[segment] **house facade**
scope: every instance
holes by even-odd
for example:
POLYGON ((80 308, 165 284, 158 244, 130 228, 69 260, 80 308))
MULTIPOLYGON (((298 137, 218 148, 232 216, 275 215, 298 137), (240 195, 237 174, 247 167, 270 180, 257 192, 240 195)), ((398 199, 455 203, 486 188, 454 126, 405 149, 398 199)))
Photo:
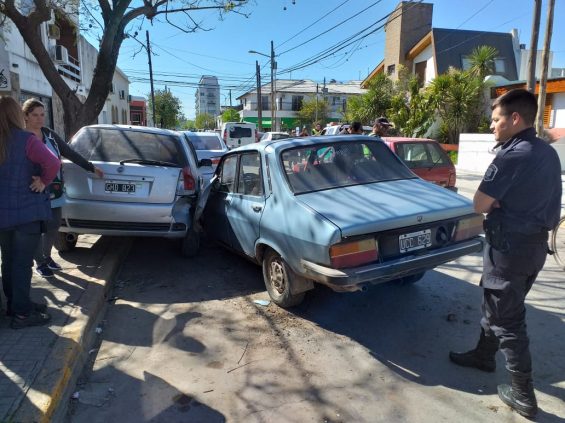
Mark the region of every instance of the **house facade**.
MULTIPOLYGON (((427 84, 437 76, 444 73, 451 67, 459 69, 467 69, 471 66, 469 58, 475 48, 484 45, 495 47, 498 53, 494 61, 494 74, 510 81, 526 79, 528 62, 530 51, 520 41, 516 28, 509 33, 438 28, 432 28, 433 5, 428 3, 418 3, 402 1, 396 7, 389 17, 385 26, 385 45, 384 58, 373 70, 362 83, 362 87, 367 87, 370 80, 380 73, 385 73, 394 80, 398 78, 399 66, 405 66, 413 74, 418 76, 422 85, 427 84)), ((540 77, 542 68, 541 51, 538 51, 536 71, 536 76, 540 77)), ((550 68, 552 58, 550 52, 550 68)))
MULTIPOLYGON (((16 28, 11 22, 7 21, 2 29, 3 33, 0 39, 0 95, 10 95, 22 103, 29 98, 36 97, 46 105, 46 125, 53 128, 60 134, 64 133, 63 109, 61 101, 54 92, 34 57, 16 28)), ((71 15, 53 15, 52 20, 40 25, 40 36, 58 72, 70 88, 74 90, 79 98, 84 101, 88 95, 98 52, 85 38, 77 34, 78 21, 71 15)), ((117 68, 114 77, 115 91, 109 95, 105 106, 99 117, 98 122, 129 123, 129 106, 128 101, 129 81, 126 75, 117 68)))
MULTIPOLYGON (((342 121, 345 112, 348 98, 364 94, 367 90, 360 88, 360 81, 352 81, 341 83, 333 80, 328 83, 317 83, 311 80, 276 80, 275 85, 276 128, 286 130, 296 127, 298 123, 297 114, 302 107, 303 102, 317 97, 320 101, 324 99, 328 101, 330 108, 328 119, 336 121, 342 121)), ((237 98, 241 104, 240 114, 242 121, 258 123, 257 90, 251 90, 237 98)), ((273 126, 271 119, 271 103, 270 98, 271 84, 269 83, 261 86, 262 122, 262 127, 270 131, 273 126)))

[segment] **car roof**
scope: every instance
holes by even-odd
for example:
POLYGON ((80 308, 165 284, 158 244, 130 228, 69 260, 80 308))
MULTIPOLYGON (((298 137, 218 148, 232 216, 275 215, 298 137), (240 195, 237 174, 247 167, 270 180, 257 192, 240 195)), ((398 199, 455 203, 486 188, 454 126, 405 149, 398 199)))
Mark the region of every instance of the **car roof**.
POLYGON ((307 137, 289 138, 278 140, 260 141, 262 142, 248 144, 232 150, 230 151, 264 150, 271 145, 274 148, 276 152, 287 149, 287 148, 312 146, 333 143, 351 141, 360 141, 381 142, 378 138, 360 135, 343 134, 345 135, 311 136, 307 137))
POLYGON ((427 138, 423 138, 403 137, 382 137, 383 140, 389 142, 432 142, 437 143, 437 141, 432 139, 427 138))
POLYGON ((158 134, 178 136, 178 132, 176 131, 166 129, 151 127, 131 125, 126 125, 104 124, 87 125, 83 128, 101 129, 118 130, 125 131, 123 130, 139 132, 154 133, 158 134))
POLYGON ((180 131, 183 133, 189 134, 193 134, 199 136, 205 136, 216 137, 221 138, 217 132, 212 132, 194 131, 180 131))

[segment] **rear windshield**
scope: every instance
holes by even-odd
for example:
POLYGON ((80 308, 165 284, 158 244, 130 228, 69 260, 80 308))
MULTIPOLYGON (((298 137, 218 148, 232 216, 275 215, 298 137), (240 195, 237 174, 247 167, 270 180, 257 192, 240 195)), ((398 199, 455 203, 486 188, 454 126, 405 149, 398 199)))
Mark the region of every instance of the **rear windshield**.
POLYGON ((386 145, 379 141, 346 141, 306 147, 294 148, 283 151, 281 157, 287 178, 293 192, 297 194, 340 187, 393 180, 415 178, 414 174, 404 166, 386 145))
POLYGON ((232 138, 248 138, 252 137, 252 129, 248 127, 236 126, 232 126, 229 130, 229 137, 232 138))
POLYGON ((440 146, 434 142, 403 142, 396 144, 396 151, 399 157, 406 163, 409 168, 416 168, 431 167, 441 165, 450 165, 450 159, 440 146))
POLYGON ((126 130, 97 128, 84 128, 72 138, 71 147, 85 158, 90 161, 119 162, 123 160, 137 159, 167 162, 176 164, 182 167, 186 165, 186 159, 179 140, 173 136, 146 132, 126 130))
POLYGON ((189 134, 191 135, 186 135, 196 150, 224 150, 220 139, 218 135, 213 134, 209 135, 199 135, 189 134))

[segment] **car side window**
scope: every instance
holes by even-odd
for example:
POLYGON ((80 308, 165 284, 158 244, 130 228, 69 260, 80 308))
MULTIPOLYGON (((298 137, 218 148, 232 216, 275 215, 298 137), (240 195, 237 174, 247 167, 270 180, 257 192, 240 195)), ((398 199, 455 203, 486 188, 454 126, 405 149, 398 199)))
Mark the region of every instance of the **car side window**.
POLYGON ((239 169, 238 188, 237 192, 241 194, 248 195, 259 196, 263 195, 263 188, 261 166, 261 162, 259 153, 255 152, 253 153, 241 154, 241 161, 239 169))
POLYGON ((238 155, 232 155, 225 158, 222 164, 220 175, 220 179, 219 184, 218 191, 232 193, 230 192, 235 192, 235 180, 237 167, 237 163, 238 155))

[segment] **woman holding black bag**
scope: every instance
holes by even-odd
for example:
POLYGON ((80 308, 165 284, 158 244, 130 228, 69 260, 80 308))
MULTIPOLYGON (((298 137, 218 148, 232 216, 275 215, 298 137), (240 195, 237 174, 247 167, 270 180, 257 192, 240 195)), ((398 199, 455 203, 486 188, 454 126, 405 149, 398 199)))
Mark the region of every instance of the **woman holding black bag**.
MULTIPOLYGON (((59 158, 63 157, 71 161, 89 172, 95 173, 99 178, 104 176, 103 171, 92 164, 71 148, 56 132, 51 129, 44 127, 45 119, 45 105, 37 99, 33 98, 25 101, 22 108, 25 116, 26 129, 34 134, 43 141, 46 146, 59 158)), ((61 270, 60 266, 51 257, 51 251, 61 223, 61 208, 64 203, 63 192, 64 182, 62 168, 60 168, 56 178, 48 188, 52 211, 52 219, 46 222, 40 242, 34 257, 37 265, 36 272, 43 277, 48 278, 54 276, 53 270, 61 270)))

